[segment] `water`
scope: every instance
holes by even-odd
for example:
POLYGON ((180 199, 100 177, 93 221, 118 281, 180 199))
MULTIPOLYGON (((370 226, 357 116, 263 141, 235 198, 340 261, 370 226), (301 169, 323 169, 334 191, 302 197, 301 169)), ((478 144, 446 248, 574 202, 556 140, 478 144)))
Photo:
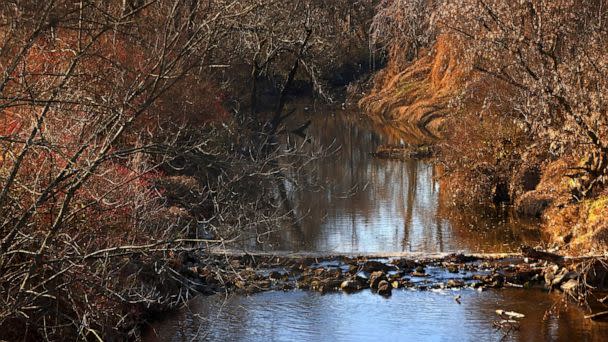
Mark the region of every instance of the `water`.
MULTIPOLYGON (((414 160, 403 161, 377 159, 371 155, 380 144, 398 144, 402 142, 398 134, 383 127, 374 127, 362 114, 338 110, 307 113, 313 122, 308 131, 315 144, 329 148, 339 146, 339 151, 310 165, 311 176, 299 181, 299 186, 289 196, 301 220, 297 228, 287 228, 251 249, 317 252, 321 254, 334 253, 423 252, 429 253, 446 252, 506 252, 517 250, 522 242, 533 246, 540 240, 538 235, 530 224, 490 213, 486 215, 465 215, 448 210, 442 203, 437 171, 430 162, 414 160)), ((419 142, 424 137, 418 136, 408 142, 419 142)))
POLYGON ((505 337, 507 341, 605 341, 608 334, 608 325, 582 320, 580 311, 575 306, 563 307, 560 303, 561 298, 559 294, 548 295, 538 290, 505 290, 480 292, 472 290, 433 292, 427 291, 394 291, 392 297, 387 299, 367 291, 349 295, 340 293, 323 295, 312 292, 267 292, 248 297, 243 296, 200 298, 192 302, 189 310, 184 310, 173 316, 164 324, 156 325, 156 341, 405 341, 498 341, 505 337), (495 309, 510 310, 526 314, 518 330, 508 334, 493 327, 493 322, 498 319, 495 309), (453 297, 457 294, 461 294, 461 304, 456 303, 453 297), (554 305, 560 310, 549 313, 554 305))
MULTIPOLYGON (((490 341, 508 340, 513 341, 608 341, 608 324, 585 321, 583 309, 566 302, 560 294, 549 294, 541 289, 524 290, 514 289, 490 290, 482 292, 467 289, 455 292, 451 290, 433 291, 394 290, 391 298, 387 299, 366 291, 351 295, 339 293, 322 295, 312 292, 265 292, 248 297, 218 295, 194 299, 187 308, 167 315, 151 327, 146 338, 150 341, 490 341), (506 334, 493 326, 498 308, 526 314, 518 330, 506 334), (461 295, 461 305, 453 299, 456 295, 461 295)), ((486 215, 454 212, 443 204, 442 197, 449 189, 440 189, 435 168, 426 161, 401 162, 375 159, 370 154, 381 143, 400 143, 401 135, 372 126, 359 115, 333 111, 324 111, 312 115, 313 123, 309 130, 317 145, 341 147, 340 151, 310 166, 313 171, 299 188, 288 185, 291 200, 301 219, 298 227, 287 228, 268 238, 264 245, 248 245, 250 249, 293 251, 353 253, 408 252, 505 252, 515 250, 522 242, 533 246, 541 240, 531 224, 491 214, 486 215)))

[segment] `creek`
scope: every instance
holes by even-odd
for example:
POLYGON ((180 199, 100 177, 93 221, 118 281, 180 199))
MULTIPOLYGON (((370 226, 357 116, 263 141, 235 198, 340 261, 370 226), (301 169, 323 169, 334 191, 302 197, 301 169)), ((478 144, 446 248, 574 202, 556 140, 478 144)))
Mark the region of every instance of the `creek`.
MULTIPOLYGON (((534 222, 526 222, 493 212, 475 214, 458 212, 447 205, 450 198, 449 189, 440 189, 437 169, 430 161, 418 160, 397 161, 374 158, 372 154, 379 145, 410 143, 416 141, 403 141, 403 130, 373 124, 360 113, 341 110, 317 110, 301 108, 313 122, 307 132, 315 145, 337 150, 328 157, 313 162, 308 166, 311 172, 298 187, 287 185, 289 197, 300 220, 299 225, 287 227, 267 236, 246 241, 245 247, 250 250, 274 252, 306 252, 320 255, 337 254, 375 254, 492 253, 517 251, 521 244, 534 246, 542 241, 534 222)), ((377 340, 418 341, 608 341, 608 324, 585 320, 583 309, 564 300, 564 296, 541 289, 489 289, 485 291, 465 288, 425 290, 396 289, 388 299, 366 290, 352 294, 338 292, 324 294, 300 290, 263 292, 249 296, 221 294, 194 298, 188 307, 166 315, 147 330, 147 341, 373 341, 377 340), (497 308, 524 314, 518 329, 509 332, 495 328, 497 308)))

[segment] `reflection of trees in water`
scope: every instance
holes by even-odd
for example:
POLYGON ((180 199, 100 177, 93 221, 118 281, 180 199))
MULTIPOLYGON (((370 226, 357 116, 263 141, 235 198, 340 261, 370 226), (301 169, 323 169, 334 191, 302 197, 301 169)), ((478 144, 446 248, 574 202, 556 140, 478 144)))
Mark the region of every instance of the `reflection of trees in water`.
MULTIPOLYGON (((205 341, 226 340, 233 341, 256 340, 333 340, 337 339, 364 340, 374 337, 385 327, 399 333, 407 331, 411 340, 420 338, 421 333, 428 334, 422 339, 475 341, 480 340, 499 341, 501 336, 491 323, 499 318, 494 311, 500 309, 523 313, 526 317, 520 321, 520 328, 510 334, 506 341, 605 341, 608 334, 608 327, 603 324, 584 319, 582 310, 578 306, 565 302, 562 295, 556 292, 548 293, 539 289, 506 289, 481 292, 462 291, 462 305, 455 304, 450 295, 422 291, 418 292, 395 290, 390 300, 376 300, 377 296, 366 292, 347 296, 336 294, 319 295, 302 292, 268 292, 252 296, 229 296, 219 295, 208 297, 201 296, 194 300, 185 308, 164 318, 162 322, 153 324, 154 329, 159 335, 157 339, 145 338, 150 341, 205 341), (415 312, 401 309, 408 306, 418 308, 415 312), (398 315, 381 316, 388 312, 398 312, 398 315), (422 332, 416 327, 430 328, 427 332, 422 332)), ((395 336, 385 331, 388 340, 395 336)))
POLYGON ((452 235, 460 240, 464 246, 480 246, 480 252, 489 252, 513 250, 518 250, 521 243, 534 246, 541 240, 539 230, 535 229, 539 223, 533 220, 519 219, 513 214, 501 209, 485 208, 455 208, 449 204, 450 190, 443 188, 439 191, 438 210, 438 217, 450 223, 452 235))
MULTIPOLYGON (((436 177, 437 170, 427 162, 412 160, 403 162, 374 159, 371 155, 378 145, 385 143, 395 143, 395 133, 388 128, 379 131, 379 126, 368 121, 356 113, 324 111, 311 115, 313 123, 307 131, 312 140, 308 147, 316 151, 322 146, 335 148, 339 150, 326 158, 314 161, 307 166, 306 172, 293 176, 299 183, 290 193, 290 199, 295 206, 298 215, 302 220, 299 228, 284 228, 281 233, 271 238, 271 249, 328 251, 334 249, 345 251, 416 251, 437 252, 461 250, 473 250, 498 251, 505 250, 504 243, 517 246, 522 235, 519 230, 523 224, 509 221, 503 222, 495 215, 461 213, 445 206, 439 198, 449 193, 449 189, 440 190, 436 177)), ((293 118, 297 122, 303 119, 293 118)))
MULTIPOLYGON (((381 167, 372 161, 370 154, 382 140, 378 134, 373 132, 360 123, 358 116, 328 113, 321 113, 316 116, 308 134, 314 137, 316 143, 322 146, 339 146, 339 151, 324 160, 320 160, 315 166, 316 176, 313 180, 319 180, 320 184, 307 184, 311 187, 320 187, 314 191, 310 189, 295 194, 294 201, 299 204, 299 215, 305 216, 304 233, 306 241, 316 241, 319 236, 323 235, 324 223, 336 215, 349 215, 354 228, 358 219, 369 220, 376 212, 379 198, 384 194, 367 191, 369 186, 379 189, 385 188, 387 182, 397 179, 400 167, 393 165, 386 167, 381 167)), ((352 235, 352 242, 356 245, 357 233, 353 228, 352 235)))
POLYGON ((565 303, 559 293, 547 293, 540 290, 503 289, 499 291, 491 290, 480 293, 462 292, 463 304, 457 305, 446 295, 424 292, 395 293, 389 301, 376 302, 372 295, 358 294, 346 298, 337 294, 318 295, 299 292, 280 292, 259 294, 251 297, 233 296, 227 298, 223 296, 203 297, 193 301, 189 306, 155 326, 160 341, 169 340, 182 341, 249 340, 258 333, 257 339, 281 340, 286 338, 316 340, 320 338, 331 340, 337 337, 354 340, 358 339, 365 340, 371 327, 361 323, 382 314, 415 303, 420 306, 416 314, 393 315, 388 321, 401 329, 410 329, 414 326, 432 324, 440 316, 450 318, 441 322, 443 328, 432 331, 428 338, 442 339, 448 334, 452 339, 469 340, 499 340, 501 336, 492 326, 492 322, 499 319, 494 310, 501 309, 523 313, 527 316, 520 321, 520 329, 511 333, 505 341, 605 341, 608 333, 608 327, 585 319, 579 307, 565 303), (553 308, 549 315, 544 314, 553 308))
MULTIPOLYGON (((407 246, 415 218, 424 222, 433 223, 436 209, 434 194, 429 192, 432 183, 429 165, 417 161, 399 162, 374 159, 371 154, 379 144, 388 143, 383 131, 379 133, 371 127, 369 122, 354 114, 341 112, 336 114, 330 113, 319 113, 313 119, 313 123, 308 132, 315 140, 314 144, 324 146, 339 146, 341 150, 324 160, 320 160, 313 165, 314 172, 304 178, 311 183, 304 185, 305 191, 297 191, 291 194, 293 202, 298 204, 298 215, 304 218, 302 226, 303 240, 312 243, 318 242, 332 230, 342 229, 340 240, 344 241, 348 238, 351 246, 359 246, 360 230, 383 219, 386 224, 394 224, 394 232, 388 233, 395 238, 402 237, 402 246, 407 246), (423 196, 417 196, 420 189, 425 190, 423 196)), ((429 242, 431 248, 436 249, 436 239, 432 236, 423 236, 418 239, 429 242)), ((416 234, 434 235, 433 230, 422 230, 416 234)), ((282 237, 285 242, 294 236, 285 232, 282 237)), ((392 241, 394 245, 400 241, 392 241)))

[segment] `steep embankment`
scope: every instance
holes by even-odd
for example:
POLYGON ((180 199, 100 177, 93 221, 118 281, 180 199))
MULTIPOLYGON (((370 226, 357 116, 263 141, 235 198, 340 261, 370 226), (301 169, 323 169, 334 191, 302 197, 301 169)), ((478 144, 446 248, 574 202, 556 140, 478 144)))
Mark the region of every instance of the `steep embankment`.
POLYGON ((421 52, 420 57, 402 69, 400 63, 393 59, 389 60, 387 67, 381 71, 375 76, 374 85, 370 93, 360 101, 360 105, 374 117, 395 125, 413 125, 436 136, 441 136, 442 126, 448 110, 448 102, 460 87, 466 73, 459 65, 457 50, 450 46, 446 37, 439 37, 432 47, 421 52))

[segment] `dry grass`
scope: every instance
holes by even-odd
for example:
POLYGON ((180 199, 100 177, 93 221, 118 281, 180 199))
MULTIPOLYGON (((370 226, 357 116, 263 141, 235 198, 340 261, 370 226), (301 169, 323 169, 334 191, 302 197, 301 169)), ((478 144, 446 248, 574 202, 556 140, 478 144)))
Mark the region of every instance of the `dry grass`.
POLYGON ((434 46, 430 49, 423 49, 420 53, 419 58, 407 66, 404 70, 400 70, 400 63, 390 61, 387 67, 376 76, 373 88, 370 93, 360 101, 360 106, 373 115, 382 117, 387 122, 404 122, 426 128, 437 135, 440 135, 441 125, 449 109, 448 102, 461 88, 468 72, 459 66, 458 51, 449 42, 449 36, 440 36, 434 46))

